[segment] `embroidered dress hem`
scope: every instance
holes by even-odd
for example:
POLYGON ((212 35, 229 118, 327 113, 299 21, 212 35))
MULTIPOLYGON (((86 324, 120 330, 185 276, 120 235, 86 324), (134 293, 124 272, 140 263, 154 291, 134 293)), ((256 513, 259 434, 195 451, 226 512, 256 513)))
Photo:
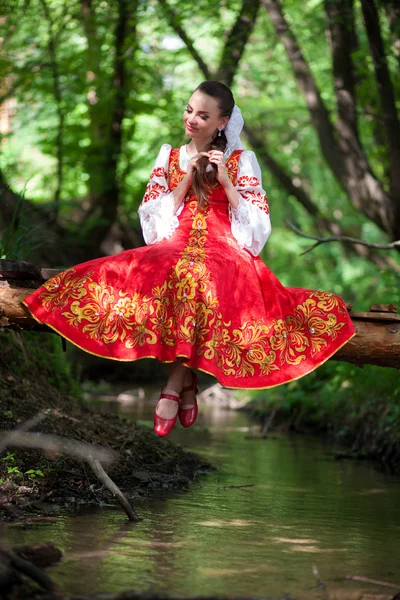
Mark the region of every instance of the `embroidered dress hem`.
MULTIPOLYGON (((184 354, 177 354, 171 358, 163 358, 158 355, 143 355, 132 358, 124 358, 114 357, 104 353, 97 353, 82 346, 77 342, 71 339, 61 332, 55 327, 38 319, 32 312, 33 317, 38 323, 47 325, 51 329, 71 343, 80 349, 94 356, 120 362, 134 362, 144 359, 154 359, 165 364, 169 364, 178 359, 183 359, 184 366, 201 371, 216 378, 219 383, 224 387, 230 389, 247 389, 252 390, 273 388, 301 378, 314 371, 331 358, 339 350, 351 340, 356 334, 355 332, 339 346, 334 349, 317 364, 303 364, 301 372, 292 378, 278 383, 271 383, 267 385, 255 385, 255 381, 248 381, 244 382, 240 385, 234 385, 226 380, 220 373, 218 369, 211 370, 201 366, 197 362, 192 363, 189 356, 184 354)), ((22 304, 29 309, 28 305, 23 299, 22 304)))

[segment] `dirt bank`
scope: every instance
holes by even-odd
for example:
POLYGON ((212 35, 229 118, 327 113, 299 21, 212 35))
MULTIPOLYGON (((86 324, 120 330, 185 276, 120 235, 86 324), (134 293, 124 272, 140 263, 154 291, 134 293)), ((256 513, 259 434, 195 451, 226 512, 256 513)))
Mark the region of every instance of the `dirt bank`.
MULTIPOLYGON (((40 410, 50 409, 50 413, 34 430, 109 447, 118 453, 118 459, 106 469, 108 474, 129 497, 151 493, 155 490, 184 488, 196 479, 200 473, 208 469, 209 465, 197 456, 171 444, 168 440, 157 438, 152 431, 115 415, 102 415, 79 401, 80 392, 73 374, 62 353, 60 340, 52 335, 37 334, 11 335, 0 332, 0 430, 11 430, 36 415, 40 410)), ((18 448, 7 448, 0 457, 0 515, 5 519, 14 518, 32 512, 51 510, 54 504, 72 508, 82 502, 109 502, 111 498, 85 462, 63 455, 45 456, 40 451, 18 448)))

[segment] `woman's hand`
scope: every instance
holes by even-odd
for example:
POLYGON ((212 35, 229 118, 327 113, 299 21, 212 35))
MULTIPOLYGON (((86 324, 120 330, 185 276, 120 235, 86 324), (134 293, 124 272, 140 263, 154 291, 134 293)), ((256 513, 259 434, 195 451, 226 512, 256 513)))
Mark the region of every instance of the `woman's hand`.
POLYGON ((209 157, 209 162, 216 165, 217 169, 216 177, 218 181, 222 186, 224 188, 228 187, 231 183, 226 170, 224 155, 225 154, 221 151, 216 150, 212 150, 208 153, 209 157))
POLYGON ((185 178, 189 185, 191 185, 193 177, 193 173, 196 168, 197 168, 197 164, 198 160, 204 156, 205 156, 209 157, 210 153, 211 152, 206 152, 202 151, 204 152, 200 152, 191 158, 188 164, 188 165, 185 178))

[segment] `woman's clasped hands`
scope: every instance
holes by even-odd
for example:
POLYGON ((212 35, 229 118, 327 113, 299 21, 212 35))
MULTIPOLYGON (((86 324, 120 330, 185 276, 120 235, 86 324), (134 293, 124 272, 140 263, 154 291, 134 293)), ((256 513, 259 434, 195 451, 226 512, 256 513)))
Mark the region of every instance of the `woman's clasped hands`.
POLYGON ((200 152, 191 158, 188 164, 186 176, 190 185, 193 177, 193 172, 197 167, 197 163, 201 157, 206 156, 208 157, 210 163, 216 165, 217 169, 216 177, 220 184, 224 187, 230 183, 225 164, 224 153, 218 150, 211 150, 207 152, 206 151, 200 152))
POLYGON ((216 150, 212 150, 208 152, 209 162, 217 166, 217 172, 216 176, 219 183, 224 187, 230 184, 230 180, 226 168, 224 154, 222 151, 216 150))

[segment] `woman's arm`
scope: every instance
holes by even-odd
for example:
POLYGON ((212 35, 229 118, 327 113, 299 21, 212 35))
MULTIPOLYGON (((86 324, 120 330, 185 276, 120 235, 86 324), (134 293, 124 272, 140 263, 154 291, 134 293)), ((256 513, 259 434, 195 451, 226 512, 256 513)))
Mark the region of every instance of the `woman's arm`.
POLYGON ((226 168, 223 152, 214 150, 209 152, 210 162, 217 166, 217 179, 225 190, 229 203, 232 233, 241 247, 249 250, 255 257, 260 253, 271 232, 271 225, 269 215, 269 207, 265 192, 262 188, 261 171, 254 153, 250 151, 243 151, 240 157, 236 187, 231 183, 226 168))
POLYGON ((143 234, 146 244, 152 244, 170 237, 178 226, 179 222, 176 214, 182 201, 177 205, 174 194, 169 187, 168 174, 169 160, 171 149, 171 145, 163 144, 153 166, 144 197, 138 211, 143 234))
POLYGON ((268 201, 265 192, 262 187, 261 171, 253 151, 245 151, 241 154, 239 165, 236 188, 234 188, 238 198, 238 203, 236 207, 230 202, 231 226, 233 235, 241 247, 245 248, 255 256, 259 254, 270 236, 271 230, 271 226, 268 201))

